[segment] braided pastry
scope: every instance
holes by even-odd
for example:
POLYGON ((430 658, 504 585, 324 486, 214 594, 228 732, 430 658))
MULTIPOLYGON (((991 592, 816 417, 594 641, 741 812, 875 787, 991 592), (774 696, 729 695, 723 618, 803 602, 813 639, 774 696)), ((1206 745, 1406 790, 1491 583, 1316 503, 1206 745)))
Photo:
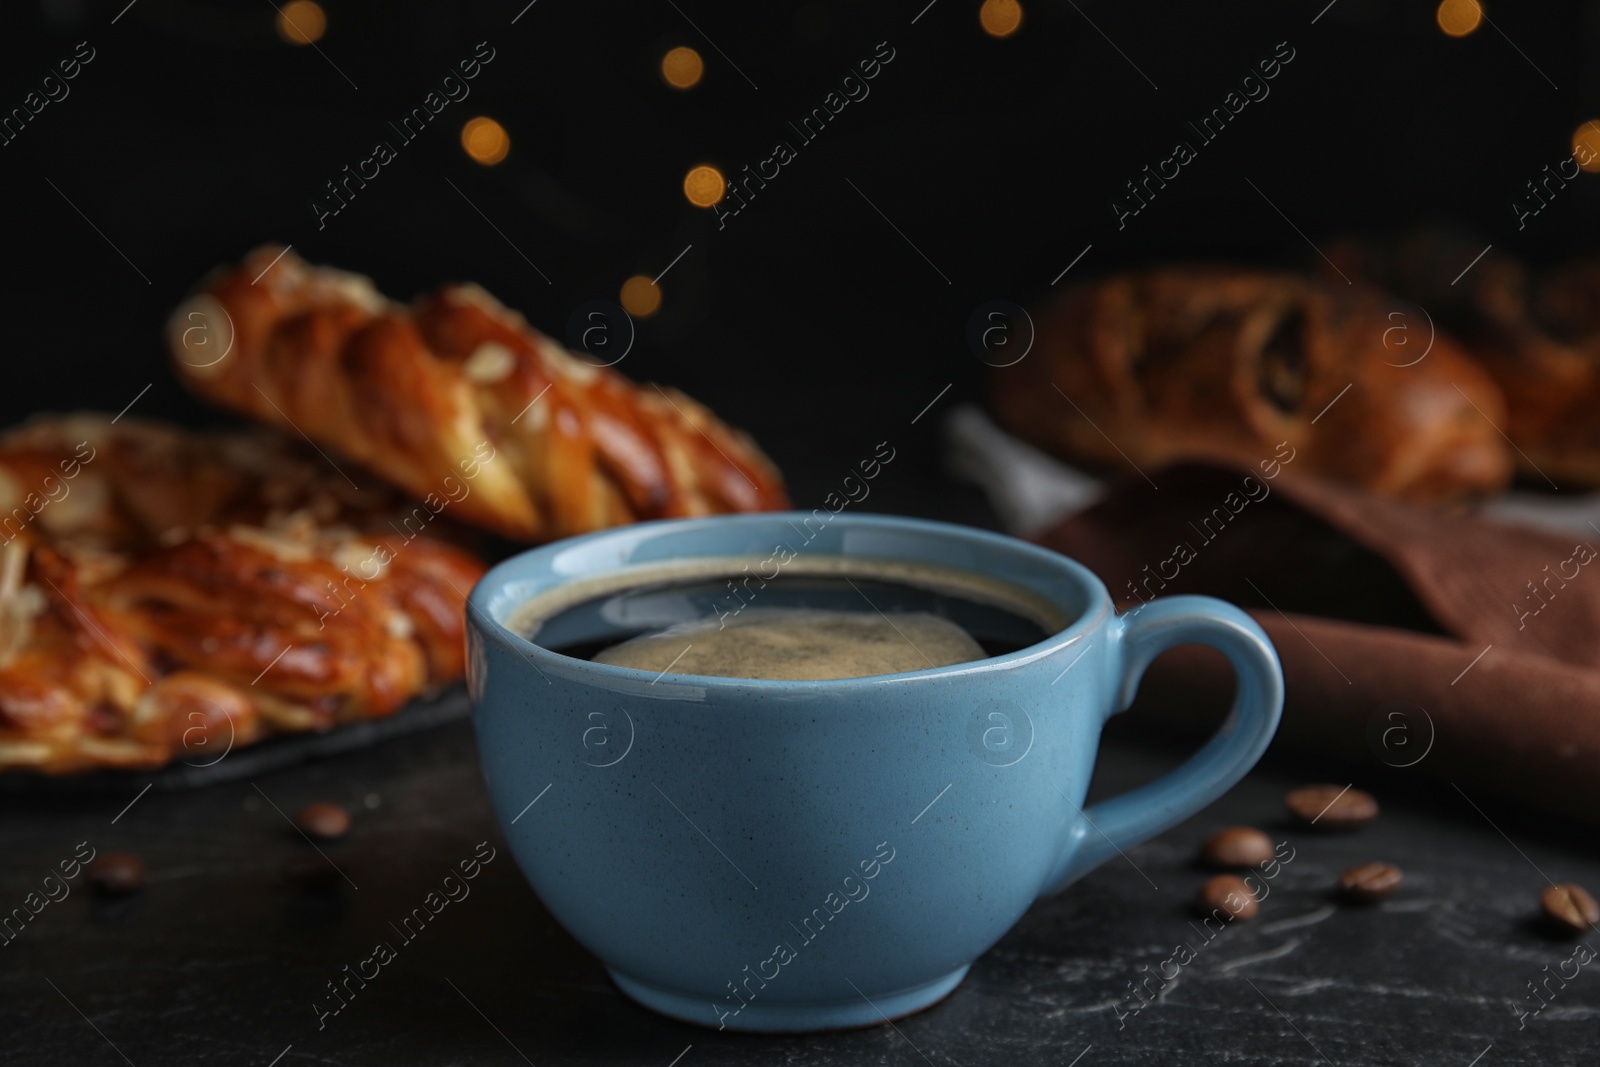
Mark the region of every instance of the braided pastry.
POLYGON ((195 767, 214 763, 230 750, 278 733, 325 729, 342 722, 390 714, 412 697, 451 682, 464 671, 463 597, 484 570, 466 551, 389 524, 402 511, 395 494, 354 492, 324 464, 264 435, 189 434, 156 424, 75 416, 37 421, 0 438, 0 770, 24 768, 54 774, 105 768, 150 768, 181 758, 195 767))
POLYGON ((191 431, 130 416, 114 421, 99 413, 39 417, 0 434, 0 543, 18 538, 127 552, 142 551, 163 538, 169 541, 201 526, 228 523, 259 524, 301 510, 321 525, 362 523, 400 507, 400 496, 387 488, 358 489, 318 456, 268 429, 222 432, 191 431))
POLYGON ((364 277, 308 265, 293 255, 266 246, 250 254, 238 268, 215 275, 173 315, 168 328, 169 345, 179 374, 199 395, 257 419, 305 433, 424 500, 441 498, 469 472, 472 491, 453 504, 453 514, 516 539, 541 541, 647 518, 770 509, 787 503, 779 474, 753 443, 678 391, 640 386, 573 356, 474 285, 449 286, 405 309, 384 299, 364 277))
POLYGON ((1072 460, 1110 467, 1150 467, 1181 460, 1208 460, 1253 468, 1276 457, 1286 477, 1313 477, 1359 485, 1388 496, 1436 499, 1489 492, 1505 485, 1511 464, 1494 424, 1505 418, 1500 393, 1445 335, 1435 335, 1425 357, 1426 327, 1421 320, 1397 323, 1376 294, 1320 285, 1292 275, 1217 268, 1163 268, 1124 274, 1073 288, 1039 318, 1033 352, 1018 364, 997 370, 991 378, 992 403, 1002 422, 1029 441, 1072 460), (1399 324, 1412 334, 1401 347, 1391 332, 1399 324))

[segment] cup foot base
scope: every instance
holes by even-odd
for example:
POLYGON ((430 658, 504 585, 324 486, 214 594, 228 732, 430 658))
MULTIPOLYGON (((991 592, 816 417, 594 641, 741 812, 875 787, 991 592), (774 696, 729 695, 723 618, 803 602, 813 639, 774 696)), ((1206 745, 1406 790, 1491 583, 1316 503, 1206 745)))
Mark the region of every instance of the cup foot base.
POLYGON ((678 1020, 715 1029, 747 1032, 794 1033, 862 1028, 879 1025, 928 1008, 952 992, 968 972, 970 964, 929 983, 887 994, 873 994, 870 1002, 862 996, 851 1000, 793 1003, 752 1001, 736 1012, 719 1016, 719 1004, 725 1009, 726 1002, 665 989, 629 977, 607 967, 608 974, 627 996, 648 1008, 678 1020))

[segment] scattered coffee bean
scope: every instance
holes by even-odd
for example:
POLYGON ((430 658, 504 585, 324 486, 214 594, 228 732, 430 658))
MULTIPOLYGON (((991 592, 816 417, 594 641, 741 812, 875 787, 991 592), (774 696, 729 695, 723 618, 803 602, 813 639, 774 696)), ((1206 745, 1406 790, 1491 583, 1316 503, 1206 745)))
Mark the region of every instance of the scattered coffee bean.
POLYGON ((1275 855, 1273 842, 1265 833, 1252 827, 1236 826, 1220 831, 1205 842, 1201 852, 1202 861, 1210 866, 1220 868, 1237 868, 1252 867, 1273 859, 1275 855))
POLYGON ((1195 901, 1195 910, 1204 915, 1211 915, 1218 911, 1237 919, 1249 919, 1257 914, 1259 903, 1246 882, 1241 878, 1231 875, 1219 875, 1207 881, 1201 889, 1195 901))
POLYGON ((138 891, 146 881, 147 868, 141 857, 129 852, 102 853, 86 867, 90 884, 99 892, 112 895, 122 895, 138 891))
POLYGON ((1342 894, 1352 900, 1365 903, 1375 902, 1393 893, 1403 883, 1403 875, 1400 869, 1391 864, 1374 861, 1346 870, 1340 877, 1339 886, 1342 894))
POLYGON ((1353 828, 1371 821, 1378 813, 1378 804, 1371 795, 1355 788, 1319 784, 1297 788, 1286 795, 1285 802, 1296 819, 1305 825, 1332 830, 1353 828))
POLYGON ((1576 884, 1566 883, 1547 887, 1541 895, 1541 904, 1544 915, 1550 923, 1566 932, 1581 933, 1600 921, 1600 907, 1589 893, 1576 884))
POLYGON ((311 888, 327 886, 339 880, 340 874, 333 864, 320 854, 302 851, 293 854, 284 860, 281 868, 284 878, 290 883, 303 888, 311 888))
POLYGON ((295 825, 309 837, 319 840, 332 840, 343 836, 350 828, 351 818, 347 811, 338 805, 325 802, 315 802, 302 807, 295 819, 295 825))

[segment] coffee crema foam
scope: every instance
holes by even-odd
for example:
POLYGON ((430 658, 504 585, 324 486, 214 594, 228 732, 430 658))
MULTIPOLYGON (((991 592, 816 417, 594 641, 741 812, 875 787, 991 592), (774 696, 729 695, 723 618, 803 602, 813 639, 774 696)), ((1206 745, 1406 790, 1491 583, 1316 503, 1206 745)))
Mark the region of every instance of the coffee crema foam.
POLYGON ((924 612, 885 614, 813 609, 758 609, 722 624, 715 620, 698 620, 620 642, 593 656, 595 662, 653 672, 771 680, 821 680, 895 674, 985 659, 985 651, 966 630, 946 619, 924 612))

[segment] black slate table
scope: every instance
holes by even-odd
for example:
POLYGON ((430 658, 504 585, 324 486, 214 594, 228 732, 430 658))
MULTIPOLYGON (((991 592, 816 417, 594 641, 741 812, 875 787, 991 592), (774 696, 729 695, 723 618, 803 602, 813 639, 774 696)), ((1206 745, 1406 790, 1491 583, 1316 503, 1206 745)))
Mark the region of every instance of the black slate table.
MULTIPOLYGON (((141 793, 141 777, 116 790, 0 795, 0 905, 14 907, 79 846, 140 852, 150 867, 148 886, 131 898, 96 898, 81 877, 0 950, 0 1063, 38 1065, 252 1064, 257 1065, 587 1064, 676 1067, 759 1064, 1014 1065, 1282 1064, 1531 1065, 1593 1063, 1600 1052, 1600 968, 1572 969, 1576 939, 1554 939, 1537 924, 1537 897, 1550 879, 1600 886, 1593 834, 1416 778, 1274 755, 1210 809, 1034 907, 941 1005, 891 1026, 812 1036, 738 1036, 670 1021, 633 1004, 552 920, 515 867, 490 813, 469 724, 458 721, 360 750, 196 789, 141 793), (1291 848, 1257 917, 1207 938, 1187 906, 1206 875, 1194 862, 1200 841, 1234 823, 1258 825, 1291 848), (498 851, 462 899, 448 906, 336 1015, 321 1018, 329 983, 356 963, 483 841, 498 851), (306 849, 283 815, 312 800, 335 800, 356 813, 352 833, 325 848, 349 878, 317 892, 288 887, 278 873, 284 857, 306 849), (1282 793, 1309 780, 1371 781, 1385 808, 1375 823, 1344 836, 1302 831, 1285 822, 1282 793), (1341 905, 1330 892, 1341 870, 1373 858, 1395 862, 1407 873, 1404 889, 1377 907, 1341 905), (1170 962, 1183 944, 1194 957, 1179 969, 1170 962)), ((1135 711, 1107 738, 1091 795, 1116 793, 1178 762, 1184 752, 1140 722, 1135 711)), ((968 516, 992 522, 958 492, 968 516)))
MULTIPOLYGON (((1306 833, 1282 824, 1281 793, 1304 778, 1300 767, 1264 766, 1199 817, 1110 863, 1027 914, 943 1004, 895 1025, 848 1033, 786 1037, 738 1036, 671 1022, 631 1003, 611 985, 598 963, 559 929, 514 867, 489 813, 469 725, 458 723, 337 758, 185 793, 150 792, 118 819, 129 795, 7 805, 0 898, 15 904, 83 840, 99 850, 134 849, 149 862, 149 885, 128 899, 95 898, 78 878, 70 897, 48 905, 0 955, 0 1060, 35 1065, 234 1063, 358 1065, 572 1063, 706 1067, 763 1063, 988 1065, 1197 1063, 1494 1065, 1592 1063, 1600 1043, 1600 977, 1585 969, 1520 1029, 1513 1005, 1531 1006, 1529 989, 1572 955, 1573 943, 1550 939, 1532 922, 1543 876, 1600 884, 1600 863, 1529 828, 1496 819, 1510 841, 1459 797, 1388 796, 1379 821, 1349 836, 1306 833), (1206 875, 1193 865, 1198 841, 1228 823, 1259 824, 1293 849, 1257 916, 1205 940, 1186 904, 1206 875), (324 984, 361 959, 447 872, 485 840, 499 854, 454 902, 321 1029, 314 1002, 331 1003, 324 984), (289 888, 277 872, 283 857, 304 848, 281 814, 314 799, 334 799, 356 812, 354 831, 325 849, 353 881, 315 892, 289 888), (1378 856, 1405 868, 1406 887, 1376 908, 1342 906, 1328 892, 1342 869, 1378 856), (1196 950, 1175 981, 1156 979, 1181 943, 1196 950), (1141 1010, 1132 985, 1161 991, 1141 1010)), ((1168 766, 1179 753, 1118 740, 1107 744, 1095 792, 1117 791, 1168 766)))

